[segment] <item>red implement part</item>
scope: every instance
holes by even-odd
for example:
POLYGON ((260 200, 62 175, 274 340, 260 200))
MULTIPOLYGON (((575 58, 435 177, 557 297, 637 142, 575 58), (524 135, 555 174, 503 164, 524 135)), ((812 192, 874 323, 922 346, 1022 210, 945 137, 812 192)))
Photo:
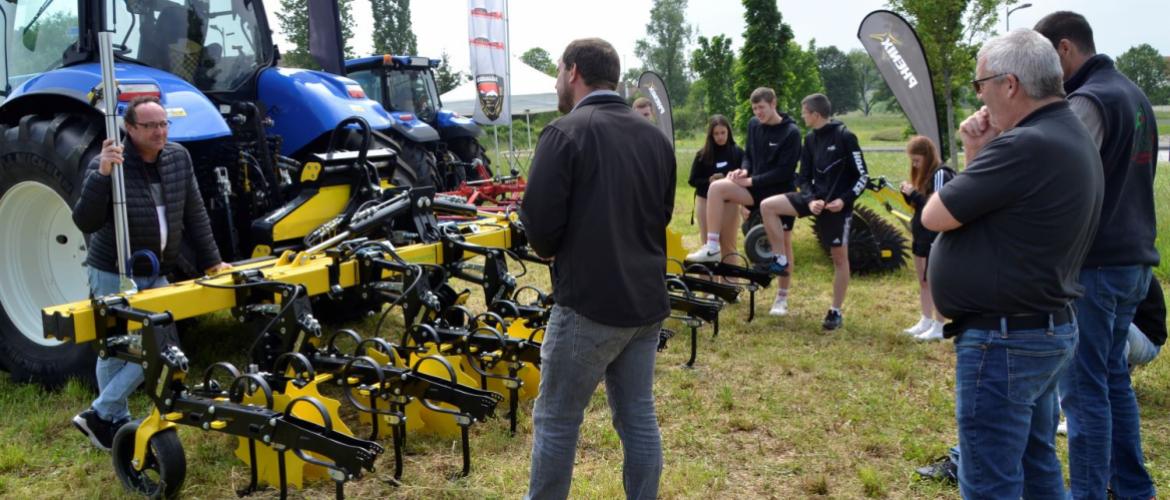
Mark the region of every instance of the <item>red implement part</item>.
POLYGON ((526 184, 522 177, 517 176, 512 178, 495 179, 461 184, 457 190, 441 193, 445 195, 457 196, 466 199, 468 203, 476 205, 484 211, 500 212, 516 208, 521 200, 526 184))

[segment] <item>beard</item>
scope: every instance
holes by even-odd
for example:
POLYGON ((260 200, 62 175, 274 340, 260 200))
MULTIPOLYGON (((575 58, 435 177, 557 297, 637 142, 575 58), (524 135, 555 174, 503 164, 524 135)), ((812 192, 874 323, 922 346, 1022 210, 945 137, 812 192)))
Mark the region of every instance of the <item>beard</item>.
POLYGON ((558 111, 564 114, 568 114, 572 109, 574 104, 572 101, 572 97, 570 93, 567 89, 557 89, 558 101, 558 111))

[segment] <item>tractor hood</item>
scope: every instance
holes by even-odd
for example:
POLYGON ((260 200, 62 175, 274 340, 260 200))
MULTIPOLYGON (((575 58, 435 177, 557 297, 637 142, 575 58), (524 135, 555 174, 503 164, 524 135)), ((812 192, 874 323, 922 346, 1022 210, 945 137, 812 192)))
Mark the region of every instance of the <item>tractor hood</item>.
POLYGON ((379 103, 366 97, 360 85, 352 79, 318 71, 286 68, 270 68, 263 71, 259 78, 259 99, 267 108, 267 114, 274 122, 270 131, 283 137, 282 154, 292 156, 319 137, 331 132, 338 123, 353 116, 364 118, 373 130, 383 130, 391 128, 392 120, 379 103))
MULTIPOLYGON (((191 84, 167 72, 135 64, 115 63, 115 77, 123 88, 122 95, 129 95, 131 86, 135 92, 143 90, 161 92, 160 99, 170 118, 169 139, 175 142, 184 142, 210 139, 232 135, 231 131, 219 113, 215 105, 191 84)), ((5 103, 10 103, 22 98, 35 95, 56 95, 69 97, 88 104, 93 104, 90 93, 96 88, 100 89, 101 75, 100 65, 96 63, 85 63, 51 71, 31 77, 13 90, 5 103)), ((126 102, 121 102, 116 110, 120 116, 125 112, 126 102)))

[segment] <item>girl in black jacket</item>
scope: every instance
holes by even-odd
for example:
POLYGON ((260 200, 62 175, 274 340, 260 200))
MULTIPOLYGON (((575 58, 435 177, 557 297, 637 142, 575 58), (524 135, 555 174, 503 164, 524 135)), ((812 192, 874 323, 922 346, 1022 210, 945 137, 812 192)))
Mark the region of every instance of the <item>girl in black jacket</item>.
POLYGON ((697 152, 692 167, 688 183, 695 188, 695 211, 698 216, 701 240, 706 237, 708 230, 706 203, 708 191, 711 182, 723 178, 727 173, 740 167, 742 163, 744 152, 735 142, 732 136, 730 122, 722 115, 717 114, 710 117, 704 147, 697 152))
POLYGON ((926 268, 931 246, 938 234, 925 228, 921 222, 921 213, 930 195, 937 191, 954 176, 954 171, 941 163, 936 146, 930 138, 922 136, 914 136, 908 142, 906 152, 911 162, 910 181, 902 182, 901 191, 906 201, 914 207, 915 211, 911 221, 913 258, 920 288, 920 301, 922 317, 917 324, 903 331, 921 341, 942 340, 943 318, 934 307, 931 294, 930 285, 926 280, 926 268))

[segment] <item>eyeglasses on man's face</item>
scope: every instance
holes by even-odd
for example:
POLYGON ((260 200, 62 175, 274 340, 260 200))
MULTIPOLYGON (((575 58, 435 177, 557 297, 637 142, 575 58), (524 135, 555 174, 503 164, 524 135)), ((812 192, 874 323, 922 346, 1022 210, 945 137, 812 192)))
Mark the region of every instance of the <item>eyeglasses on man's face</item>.
POLYGON ((138 128, 142 128, 148 130, 152 130, 167 129, 169 126, 169 121, 163 120, 164 121, 148 122, 142 122, 134 124, 130 124, 138 128))
POLYGON ((983 85, 988 81, 1009 75, 1011 73, 1000 73, 994 75, 981 78, 973 80, 970 82, 974 91, 977 95, 981 93, 983 85))

